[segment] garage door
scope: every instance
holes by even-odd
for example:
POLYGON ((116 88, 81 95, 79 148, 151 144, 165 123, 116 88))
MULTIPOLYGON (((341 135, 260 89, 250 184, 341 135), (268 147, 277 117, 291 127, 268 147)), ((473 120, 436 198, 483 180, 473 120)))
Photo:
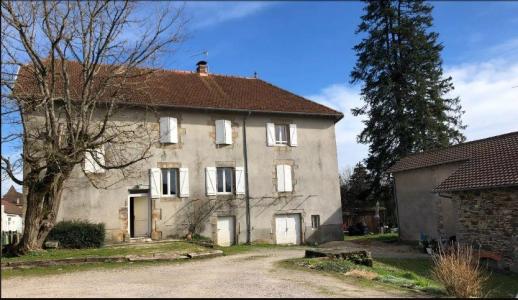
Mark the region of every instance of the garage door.
POLYGON ((275 217, 276 235, 276 244, 301 244, 301 237, 300 214, 287 214, 285 215, 278 215, 275 217))
POLYGON ((232 217, 218 217, 217 224, 217 244, 220 246, 230 246, 235 243, 234 242, 234 218, 232 217))

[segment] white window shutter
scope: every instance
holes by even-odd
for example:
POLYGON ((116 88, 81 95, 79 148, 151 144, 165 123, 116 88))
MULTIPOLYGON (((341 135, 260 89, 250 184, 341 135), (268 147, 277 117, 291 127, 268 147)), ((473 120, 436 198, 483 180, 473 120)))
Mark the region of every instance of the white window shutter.
POLYGON ((178 143, 177 119, 172 117, 161 117, 160 120, 160 142, 163 143, 178 143))
POLYGON ((231 122, 230 120, 226 120, 224 121, 224 125, 225 131, 224 129, 225 135, 225 144, 232 144, 232 131, 231 122))
POLYGON ((170 117, 169 120, 169 127, 170 143, 178 143, 178 134, 177 119, 172 117, 170 117))
POLYGON ((179 168, 179 179, 180 183, 179 196, 182 197, 188 197, 189 195, 189 177, 188 168, 179 168))
POLYGON ((224 125, 225 120, 217 120, 215 121, 216 129, 216 144, 224 144, 225 142, 225 123, 224 125))
POLYGON ((231 121, 229 120, 217 120, 215 121, 216 127, 216 144, 232 144, 232 134, 231 121))
POLYGON ((297 128, 296 124, 291 124, 289 125, 290 137, 290 146, 296 146, 298 145, 297 134, 297 128))
POLYGON ((274 123, 267 123, 266 125, 267 141, 267 145, 270 146, 274 146, 275 144, 275 127, 274 123))
POLYGON ((161 186, 162 176, 160 168, 151 168, 149 172, 150 176, 149 183, 149 187, 151 198, 159 198, 161 193, 161 186))
POLYGON ((277 191, 280 192, 284 192, 285 185, 284 166, 285 165, 278 165, 276 166, 277 184, 277 191))
POLYGON ((245 194, 245 180, 244 167, 235 167, 236 188, 236 194, 240 195, 245 194))
POLYGON ((291 166, 289 165, 284 165, 284 191, 287 192, 292 192, 293 190, 292 179, 292 175, 291 166))
POLYGON ((216 195, 217 190, 216 187, 216 168, 214 167, 206 167, 206 191, 207 195, 216 195))
POLYGON ((169 134, 170 130, 169 129, 169 118, 167 117, 161 117, 160 120, 160 129, 159 127, 160 133, 160 143, 170 143, 169 134))

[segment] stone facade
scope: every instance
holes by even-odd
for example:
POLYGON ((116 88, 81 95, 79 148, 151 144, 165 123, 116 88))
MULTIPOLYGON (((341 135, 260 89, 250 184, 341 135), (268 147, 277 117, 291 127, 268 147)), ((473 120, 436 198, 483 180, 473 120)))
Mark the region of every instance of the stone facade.
MULTIPOLYGON (((136 107, 120 108, 114 122, 143 124, 152 128, 150 139, 157 142, 152 145, 149 158, 132 166, 133 175, 120 181, 115 170, 95 175, 101 180, 117 182, 106 189, 96 189, 77 165, 66 184, 57 220, 83 219, 106 223, 107 237, 115 242, 128 240, 130 236, 131 215, 128 211, 129 200, 132 195, 146 196, 149 192, 149 168, 189 168, 189 197, 163 196, 149 200, 149 237, 154 239, 184 237, 193 221, 202 218, 196 230, 199 234, 217 240, 217 217, 230 217, 234 218, 235 242, 246 243, 246 214, 244 194, 206 196, 206 167, 244 167, 243 146, 243 120, 246 115, 242 113, 183 110, 162 107, 158 114, 146 113, 136 107), (160 116, 176 117, 178 121, 178 144, 162 144, 158 142, 160 116), (215 122, 219 119, 231 120, 233 143, 229 145, 217 145, 215 139, 215 122)), ((297 214, 300 219, 301 242, 306 243, 318 243, 343 239, 335 133, 335 120, 331 118, 294 115, 270 114, 253 114, 246 119, 251 229, 251 241, 275 243, 275 216, 285 214, 297 214), (297 147, 283 146, 267 146, 265 124, 269 122, 297 125, 298 143, 297 147), (276 168, 278 164, 291 165, 293 192, 277 192, 276 168), (319 228, 312 228, 311 215, 318 215, 321 219, 319 228)), ((106 160, 111 160, 107 153, 106 160)))
POLYGON ((509 188, 492 189, 477 191, 466 191, 454 194, 454 198, 459 204, 459 211, 457 240, 461 243, 468 243, 482 250, 490 251, 501 258, 497 266, 502 269, 518 272, 518 187, 511 187, 509 188))

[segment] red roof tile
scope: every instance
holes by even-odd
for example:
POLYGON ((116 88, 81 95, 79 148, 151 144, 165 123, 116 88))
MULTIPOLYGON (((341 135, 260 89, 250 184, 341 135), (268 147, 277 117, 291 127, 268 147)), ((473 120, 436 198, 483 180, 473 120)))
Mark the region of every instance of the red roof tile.
POLYGON ((4 212, 7 214, 11 214, 23 216, 23 208, 21 205, 17 205, 10 202, 6 200, 2 199, 0 204, 4 206, 4 212))
POLYGON ((442 149, 420 153, 408 156, 402 159, 389 169, 389 172, 394 173, 409 170, 434 166, 447 163, 464 161, 459 168, 450 176, 438 185, 434 190, 437 192, 456 191, 497 187, 514 186, 518 186, 518 131, 506 134, 497 136, 465 143, 442 149))
MULTIPOLYGON (((243 111, 287 113, 328 116, 338 120, 343 117, 343 114, 325 106, 299 96, 259 79, 210 74, 206 77, 194 72, 142 69, 135 69, 135 74, 141 74, 120 84, 124 87, 111 91, 107 91, 104 98, 109 99, 115 98, 119 101, 131 104, 158 105, 199 109, 218 109, 236 111, 243 111)), ((19 97, 38 97, 39 92, 29 66, 23 66, 19 72, 14 94, 19 97)), ((68 62, 67 66, 72 88, 72 94, 77 95, 81 94, 81 66, 75 62, 68 62)), ((101 83, 103 76, 114 71, 115 66, 103 65, 96 76, 101 83)))

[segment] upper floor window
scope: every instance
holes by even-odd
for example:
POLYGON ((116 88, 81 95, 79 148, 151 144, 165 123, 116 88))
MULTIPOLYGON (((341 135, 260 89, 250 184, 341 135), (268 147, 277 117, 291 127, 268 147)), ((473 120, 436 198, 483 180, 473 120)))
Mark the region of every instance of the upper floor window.
POLYGON ((216 131, 216 144, 232 144, 232 128, 231 121, 229 120, 217 120, 215 121, 216 131))
POLYGON ((162 195, 172 195, 177 196, 178 194, 178 169, 161 169, 162 173, 162 195))
POLYGON ((287 145, 289 140, 289 138, 288 131, 289 133, 288 125, 286 124, 275 124, 275 144, 280 145, 287 145))
POLYGON ((173 117, 161 117, 159 123, 160 121, 160 129, 159 127, 160 135, 160 143, 167 144, 174 143, 178 143, 178 128, 177 119, 173 117))
POLYGON ((266 126, 267 132, 266 130, 267 136, 267 145, 270 146, 282 145, 297 146, 298 142, 297 141, 297 128, 296 124, 281 124, 267 123, 266 126))
POLYGON ((233 193, 233 168, 225 167, 220 167, 222 168, 217 168, 217 193, 233 193))

